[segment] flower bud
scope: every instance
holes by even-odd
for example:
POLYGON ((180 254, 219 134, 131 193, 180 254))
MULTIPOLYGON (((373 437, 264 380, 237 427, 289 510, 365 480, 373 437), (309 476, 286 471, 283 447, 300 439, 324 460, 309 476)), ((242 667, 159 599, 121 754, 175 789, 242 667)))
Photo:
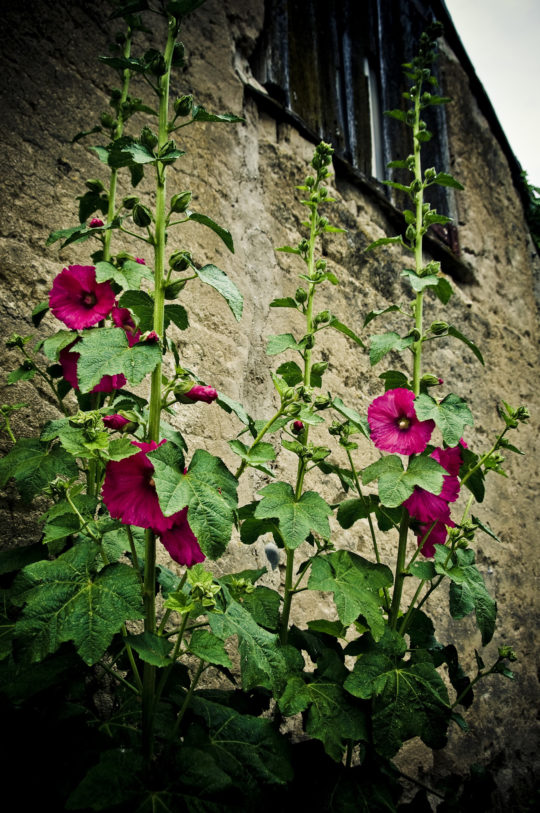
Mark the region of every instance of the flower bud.
POLYGON ((295 390, 291 387, 287 387, 283 392, 282 399, 284 402, 293 400, 295 395, 295 390))
POLYGON ((503 646, 498 649, 499 658, 507 659, 512 662, 516 662, 517 658, 511 646, 503 646))
POLYGON ((311 175, 307 177, 305 181, 305 185, 309 188, 311 188, 313 187, 315 183, 315 178, 311 175))
POLYGON ((186 211, 191 200, 192 195, 192 191, 186 191, 181 193, 176 194, 171 198, 170 207, 172 212, 178 213, 182 213, 186 211))
POLYGON ((144 258, 136 257, 135 256, 134 262, 141 265, 146 265, 146 262, 144 258))
POLYGON ((297 288, 297 289, 295 293, 295 300, 300 304, 306 301, 308 297, 308 294, 304 288, 301 287, 297 288))
POLYGON ((431 324, 430 331, 435 335, 444 335, 448 329, 449 325, 443 321, 436 321, 431 324))
POLYGON ((318 223, 319 228, 324 229, 328 224, 328 219, 325 217, 320 217, 318 223))
POLYGON ((421 386, 427 387, 438 386, 442 383, 442 380, 435 376, 431 374, 426 374, 422 376, 422 377, 420 382, 421 386))
POLYGON ((309 248, 309 244, 308 240, 304 238, 300 242, 298 247, 301 253, 301 254, 305 254, 308 252, 309 248))
POLYGON ((290 416, 293 417, 299 414, 301 410, 301 405, 297 403, 292 403, 287 406, 285 413, 286 414, 290 416))
POLYGON ((132 210, 139 201, 138 197, 134 195, 124 197, 122 203, 123 207, 128 210, 132 210))
POLYGON ((123 432, 129 432, 138 425, 134 423, 120 414, 115 414, 111 415, 103 416, 103 422, 106 427, 113 430, 123 432))
POLYGON ((154 49, 150 49, 145 53, 144 57, 146 64, 146 69, 153 75, 157 77, 164 75, 167 71, 167 66, 163 55, 154 49))
POLYGON ((292 425, 291 430, 294 434, 298 435, 301 434, 304 430, 304 423, 300 420, 295 420, 292 425))
POLYGON ((177 99, 174 103, 174 110, 177 117, 184 117, 188 116, 191 112, 193 104, 193 97, 190 93, 190 95, 185 95, 177 99))
POLYGON ((332 401, 330 397, 321 395, 316 397, 314 401, 314 405, 315 409, 319 410, 323 410, 327 408, 331 405, 332 401))
POLYGON ((322 323, 329 322, 331 318, 331 315, 328 309, 317 314, 314 318, 314 324, 317 325, 322 323))
POLYGON ((137 226, 141 227, 145 227, 149 226, 152 221, 152 215, 148 207, 147 207, 142 204, 138 203, 134 206, 132 214, 133 220, 137 226))
POLYGON ((89 227, 92 228, 99 228, 104 226, 104 221, 99 218, 93 218, 90 220, 89 227))
POLYGON ((425 179, 426 181, 430 181, 434 179, 437 173, 436 172, 435 168, 431 167, 431 168, 426 169, 424 175, 425 175, 425 179))
POLYGON ((179 292, 185 287, 187 280, 181 279, 180 280, 176 280, 166 285, 164 289, 164 298, 167 300, 173 300, 177 298, 179 292))
POLYGON ((192 256, 190 252, 181 250, 178 250, 171 255, 169 259, 169 265, 173 270, 178 271, 183 271, 187 269, 190 265, 191 257, 192 256))
POLYGON ((213 387, 196 384, 188 391, 180 394, 176 392, 176 387, 174 391, 178 402, 185 403, 203 402, 209 404, 216 400, 218 396, 217 392, 213 387))
POLYGON ((308 349, 312 349, 314 346, 315 342, 315 338, 313 334, 308 334, 305 338, 305 348, 308 349))
POLYGON ((117 120, 108 112, 103 112, 100 117, 100 122, 103 127, 110 129, 114 128, 117 124, 117 120))
POLYGON ((328 362, 318 362, 312 365, 311 372, 316 375, 321 375, 325 372, 328 367, 328 362))
POLYGON ((320 271, 326 271, 327 265, 327 261, 323 259, 318 259, 315 265, 315 268, 320 271))
POLYGON ((172 58, 171 63, 174 67, 182 67, 184 63, 184 58, 185 50, 183 42, 176 42, 174 46, 172 58))
POLYGON ((105 187, 102 182, 98 179, 88 179, 85 184, 88 189, 94 192, 99 193, 103 191, 105 187))
POLYGON ((140 139, 140 143, 149 150, 152 151, 157 144, 159 140, 156 134, 152 131, 150 127, 144 126, 141 132, 140 139))
POLYGON ((17 348, 22 349, 27 341, 28 341, 30 337, 27 337, 26 339, 18 334, 13 334, 6 342, 6 347, 9 349, 17 348))

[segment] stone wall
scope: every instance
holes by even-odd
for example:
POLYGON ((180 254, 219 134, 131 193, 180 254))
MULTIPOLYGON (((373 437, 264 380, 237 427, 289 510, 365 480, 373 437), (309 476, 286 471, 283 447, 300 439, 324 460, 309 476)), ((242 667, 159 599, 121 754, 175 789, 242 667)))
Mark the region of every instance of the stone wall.
MULTIPOLYGON (((459 342, 433 343, 425 356, 425 368, 445 378, 445 387, 467 398, 477 419, 466 440, 478 451, 488 448, 498 426, 496 406, 501 399, 530 406, 531 425, 521 428, 516 441, 527 457, 508 456, 508 479, 493 475, 478 515, 499 534, 500 544, 481 534, 478 538, 478 560, 487 584, 498 603, 500 623, 485 660, 489 662, 499 645, 512 644, 519 656, 514 683, 495 677, 479 685, 473 708, 466 714, 470 733, 453 732, 448 749, 433 754, 413 741, 400 760, 425 780, 478 763, 493 769, 499 789, 497 809, 527 809, 533 783, 536 728, 533 713, 538 686, 534 664, 537 501, 537 313, 532 280, 539 267, 507 161, 469 87, 468 78, 447 46, 441 61, 443 91, 455 100, 447 109, 452 171, 466 189, 457 195, 459 237, 463 260, 471 270, 467 284, 456 279, 447 317, 484 349, 485 369, 459 342)), ((171 248, 188 248, 200 264, 211 262, 223 268, 244 292, 244 320, 237 325, 223 301, 203 286, 189 290, 190 330, 177 336, 181 358, 206 381, 242 403, 257 418, 269 417, 276 399, 269 373, 276 365, 265 356, 266 336, 299 327, 288 311, 268 309, 273 297, 293 295, 300 269, 296 258, 275 252, 276 246, 297 242, 303 213, 294 186, 304 178, 314 148, 292 125, 274 120, 246 93, 236 68, 249 75, 248 59, 263 24, 263 0, 210 0, 186 22, 183 36, 188 56, 188 70, 172 82, 177 93, 191 92, 210 110, 244 115, 244 125, 199 125, 181 131, 180 145, 188 154, 170 171, 169 192, 193 189, 194 207, 231 229, 237 250, 231 256, 212 232, 192 223, 174 235, 171 248)), ((76 196, 84 192, 84 180, 102 175, 101 166, 81 144, 71 144, 72 135, 89 126, 106 107, 112 74, 96 57, 108 52, 107 0, 46 3, 6 1, 4 13, 5 36, 2 71, 0 269, 0 315, 3 337, 13 333, 46 335, 54 320, 48 316, 39 332, 33 331, 28 315, 35 304, 46 298, 53 278, 63 265, 88 262, 87 243, 58 251, 58 245, 44 246, 50 230, 76 224, 76 196)), ((338 202, 332 209, 333 222, 347 229, 347 234, 325 238, 324 251, 340 282, 320 303, 359 333, 367 311, 410 296, 398 273, 407 262, 398 249, 386 248, 365 255, 370 241, 396 232, 380 205, 350 178, 338 171, 333 182, 338 202)), ((325 386, 361 413, 383 389, 365 354, 341 334, 327 332, 316 347, 330 364, 325 386)), ((214 406, 196 405, 180 412, 177 421, 193 450, 202 444, 234 467, 236 461, 226 442, 241 429, 237 421, 214 406)), ((46 391, 26 384, 2 390, 2 402, 25 401, 28 405, 13 422, 17 434, 35 435, 44 420, 58 415, 46 391)), ((9 488, 1 503, 3 543, 9 546, 39 540, 39 523, 9 488)), ((481 642, 473 621, 449 622, 446 599, 438 594, 432 607, 442 634, 466 644, 465 667, 474 670, 474 650, 481 642)), ((234 539, 226 556, 215 565, 218 572, 266 564, 262 541, 247 549, 234 539)), ((336 543, 370 555, 367 529, 358 524, 347 533, 336 526, 336 543)), ((343 497, 336 481, 314 473, 309 484, 331 502, 343 497)), ((242 480, 241 497, 246 502, 265 482, 265 475, 252 470, 242 480)), ((298 622, 321 598, 305 592, 294 604, 293 615, 298 622)), ((294 458, 284 451, 274 467, 281 477, 292 474, 294 458)), ((398 539, 388 536, 383 554, 391 562, 398 539)), ((367 442, 358 451, 361 465, 374 459, 367 442)), ((429 296, 428 319, 441 317, 440 307, 429 296)), ((278 568, 266 578, 276 587, 282 574, 278 568)), ((6 370, 13 368, 16 354, 6 354, 6 370)), ((318 609, 332 618, 332 604, 318 609)), ((149 97, 143 84, 135 94, 149 97)))

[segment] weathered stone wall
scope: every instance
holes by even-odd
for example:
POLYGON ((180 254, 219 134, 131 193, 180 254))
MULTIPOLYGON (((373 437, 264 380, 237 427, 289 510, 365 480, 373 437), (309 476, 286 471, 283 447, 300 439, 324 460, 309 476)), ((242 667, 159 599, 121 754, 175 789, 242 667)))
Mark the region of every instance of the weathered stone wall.
MULTIPOLYGON (((526 809, 533 782, 535 739, 533 708, 538 695, 534 663, 537 553, 537 458, 538 372, 537 315, 532 276, 540 270, 506 160, 470 90, 467 77, 448 48, 442 58, 443 91, 455 99, 448 111, 452 171, 466 187, 457 197, 461 254, 473 271, 474 283, 455 282, 447 318, 482 347, 487 365, 483 369, 464 345, 449 341, 429 344, 424 368, 444 377, 446 388, 467 398, 477 419, 466 440, 477 450, 488 449, 497 427, 496 402, 527 403, 533 417, 516 442, 528 454, 524 458, 508 455, 508 479, 492 475, 486 500, 476 511, 501 536, 501 545, 481 534, 478 539, 479 565, 499 608, 499 625, 485 660, 489 662, 499 645, 512 644, 520 656, 514 684, 496 677, 479 685, 473 709, 466 714, 471 732, 452 734, 448 749, 434 754, 412 742, 402 759, 408 770, 426 778, 479 763, 493 769, 499 788, 498 809, 526 809)), ((169 192, 193 189, 195 206, 232 230, 237 253, 231 256, 213 233, 193 223, 175 234, 170 248, 190 248, 197 263, 213 262, 227 272, 245 294, 244 318, 237 326, 225 304, 210 289, 188 288, 191 329, 177 336, 181 358, 207 382, 240 401, 257 418, 268 417, 277 401, 268 371, 276 366, 265 354, 267 335, 301 328, 292 314, 267 307, 273 297, 293 295, 300 269, 296 258, 274 252, 277 246, 297 241, 303 213, 293 186, 303 179, 313 148, 291 125, 276 122, 247 95, 234 65, 249 73, 248 58, 263 24, 263 0, 211 0, 187 21, 183 36, 187 47, 188 69, 172 83, 178 93, 191 92, 211 111, 242 113, 244 125, 199 125, 180 131, 179 145, 188 153, 170 172, 169 192)), ((70 144, 72 135, 92 124, 105 108, 113 74, 96 59, 108 50, 107 0, 46 3, 8 0, 5 5, 2 80, 2 213, 0 221, 0 317, 3 337, 14 331, 45 336, 54 320, 48 316, 40 332, 33 331, 28 317, 33 305, 46 298, 53 279, 63 265, 88 261, 88 243, 58 251, 57 244, 45 248, 48 231, 76 223, 76 196, 83 193, 85 179, 102 176, 102 167, 81 144, 70 144)), ((364 249, 374 239, 395 232, 378 205, 353 182, 338 174, 333 181, 338 200, 332 211, 333 221, 347 229, 347 235, 327 237, 323 249, 341 284, 318 301, 359 333, 367 311, 411 296, 398 275, 405 262, 399 251, 387 247, 366 256, 364 249)), ((316 347, 330 364, 324 386, 361 412, 383 389, 365 354, 340 334, 327 332, 316 347)), ((240 428, 236 420, 212 406, 199 405, 184 409, 176 421, 193 449, 202 444, 234 467, 237 462, 226 443, 240 428)), ((25 401, 28 405, 13 422, 18 434, 36 434, 43 421, 58 414, 46 391, 25 385, 3 389, 2 401, 25 401)), ((22 544, 39 538, 39 523, 9 490, 1 505, 4 545, 22 544)), ((480 638, 472 620, 449 622, 446 599, 438 594, 431 607, 439 622, 440 638, 466 642, 465 664, 472 672, 480 638)), ((229 552, 216 566, 219 571, 265 564, 262 541, 249 550, 233 539, 229 552)), ((332 602, 321 603, 320 596, 304 593, 297 599, 292 613, 300 623, 306 611, 332 617, 332 602)), ((371 555, 367 529, 358 524, 347 533, 336 526, 336 542, 371 555)), ((333 502, 341 497, 337 481, 314 473, 308 485, 333 502)), ((265 476, 253 470, 244 476, 240 493, 245 502, 265 483, 265 476)), ((280 477, 293 474, 293 457, 284 451, 275 467, 280 477)), ((374 459, 367 441, 358 451, 361 465, 374 459)), ((441 318, 441 308, 429 297, 427 319, 441 318)), ((397 540, 389 536, 382 551, 392 561, 397 540)), ((279 568, 266 578, 275 586, 281 576, 279 568)), ((7 353, 5 369, 13 369, 15 354, 7 353)), ((144 84, 135 94, 149 99, 144 84)))

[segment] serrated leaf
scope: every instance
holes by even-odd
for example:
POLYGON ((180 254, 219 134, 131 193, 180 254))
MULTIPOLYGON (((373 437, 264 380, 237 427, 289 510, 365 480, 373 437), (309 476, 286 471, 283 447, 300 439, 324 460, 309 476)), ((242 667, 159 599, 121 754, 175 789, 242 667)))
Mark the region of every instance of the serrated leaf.
POLYGON ((144 789, 139 777, 142 770, 143 761, 141 756, 125 748, 120 748, 113 750, 103 751, 100 755, 99 762, 91 767, 89 771, 68 798, 65 809, 70 810, 90 809, 97 811, 110 809, 131 802, 135 805, 135 798, 144 793, 144 789))
POLYGON ((488 525, 481 520, 476 516, 472 514, 472 519, 474 523, 480 527, 485 533, 496 541, 501 543, 501 540, 488 525))
POLYGON ((389 370, 380 375, 379 378, 383 380, 385 385, 385 391, 392 389, 399 388, 412 389, 409 380, 405 374, 399 371, 389 370))
POLYGON ((277 368, 276 373, 280 375, 286 382, 289 387, 294 387, 303 380, 303 372, 297 363, 293 361, 286 361, 277 368))
POLYGON ((337 395, 332 402, 332 407, 354 424, 358 429, 366 438, 370 439, 370 429, 366 416, 359 413, 355 410, 345 405, 341 398, 340 399, 337 395))
POLYGON ((496 603, 489 594, 485 586, 483 578, 475 564, 475 552, 470 549, 457 549, 454 554, 455 559, 447 564, 448 551, 440 546, 435 546, 435 566, 438 573, 446 576, 451 580, 450 593, 450 612, 453 618, 462 618, 474 611, 476 616, 476 622, 482 636, 482 643, 484 647, 492 639, 494 631, 497 607, 496 603))
POLYGON ((436 275, 418 276, 413 270, 405 269, 401 272, 401 276, 407 277, 412 287, 415 292, 420 292, 429 287, 437 288, 440 278, 436 275))
POLYGON ((440 430, 444 441, 448 446, 455 447, 463 436, 465 425, 474 426, 474 418, 465 400, 452 393, 448 395, 439 403, 426 393, 421 393, 415 400, 415 410, 419 421, 433 419, 440 430))
POLYGON ((124 331, 119 328, 101 328, 97 330, 88 331, 76 348, 80 354, 77 369, 78 380, 81 392, 89 392, 106 375, 124 374, 130 383, 137 384, 141 382, 146 375, 152 372, 161 360, 161 350, 157 343, 144 343, 140 342, 130 347, 124 331))
POLYGON ((293 254, 300 255, 301 251, 297 248, 296 248, 289 246, 283 246, 275 249, 275 250, 280 252, 293 254))
POLYGON ((174 646, 168 639, 151 633, 147 631, 136 635, 127 635, 126 641, 138 654, 142 660, 154 666, 161 667, 171 666, 172 661, 168 656, 174 646))
POLYGON ((333 328, 339 332, 345 335, 352 340, 357 344, 363 348, 365 347, 364 343, 360 338, 354 331, 337 319, 334 316, 328 324, 328 326, 333 328))
POLYGON ((436 184, 442 186, 449 187, 460 190, 463 190, 464 188, 452 175, 443 172, 439 172, 435 177, 429 184, 436 184))
POLYGON ((391 312, 395 312, 401 310, 400 306, 396 305, 392 305, 385 308, 373 310, 369 312, 365 318, 363 326, 365 327, 374 319, 381 315, 391 312))
POLYGON ((234 246, 232 237, 229 231, 217 224, 214 220, 207 216, 196 212, 188 211, 190 212, 186 212, 189 220, 199 223, 207 227, 219 236, 231 253, 234 253, 234 246))
POLYGON ((372 563, 348 551, 342 550, 313 559, 308 585, 309 589, 333 592, 338 615, 342 623, 347 626, 361 615, 369 626, 375 640, 379 640, 383 633, 385 626, 380 604, 379 592, 382 588, 390 586, 393 580, 391 571, 387 566, 372 563))
POLYGON ((388 110, 384 111, 384 115, 406 123, 407 119, 407 112, 403 110, 397 109, 388 110))
MULTIPOLYGON (((200 122, 211 122, 234 123, 240 123, 244 122, 244 118, 231 114, 214 114, 207 111, 204 107, 197 105, 192 108, 192 120, 200 122)), ((206 0, 201 0, 200 4, 206 0)))
POLYGON ((10 478, 14 478, 21 496, 25 502, 29 502, 46 487, 58 476, 63 476, 69 479, 77 476, 78 472, 76 460, 59 445, 44 443, 37 439, 23 438, 18 440, 6 456, 0 460, 0 486, 4 486, 10 478))
POLYGON ((264 487, 260 492, 264 497, 258 504, 255 511, 255 519, 274 518, 279 520, 280 533, 287 548, 294 549, 304 541, 311 531, 317 533, 325 539, 329 539, 330 531, 328 519, 332 512, 329 506, 316 492, 307 491, 297 501, 292 488, 288 483, 276 482, 264 487))
POLYGON ((256 623, 272 631, 277 631, 279 622, 281 597, 276 591, 264 586, 257 586, 253 591, 245 594, 242 598, 242 605, 249 611, 256 623))
POLYGON ((232 668, 232 664, 225 650, 224 644, 223 640, 217 637, 207 630, 197 629, 192 633, 188 647, 190 652, 205 662, 232 668))
POLYGON ((250 426, 253 422, 241 404, 228 396, 218 391, 218 397, 216 403, 225 411, 229 414, 233 412, 245 426, 250 426))
POLYGON ((292 308, 298 310, 298 304, 294 298, 290 297, 286 297, 284 298, 279 298, 275 299, 270 302, 270 307, 275 307, 292 308))
MULTIPOLYGON (((465 485, 471 492, 479 503, 483 502, 485 495, 485 475, 481 466, 466 480, 465 485)), ((469 449, 461 449, 463 464, 460 470, 460 476, 463 480, 469 470, 474 468, 478 462, 479 457, 469 449)))
POLYGON ((301 353, 302 352, 302 348, 296 341, 294 337, 291 333, 286 333, 284 334, 274 335, 268 337, 267 349, 266 352, 268 356, 276 355, 289 349, 293 349, 301 353))
POLYGON ((134 289, 138 290, 143 279, 153 280, 153 274, 146 266, 132 261, 126 261, 119 269, 110 262, 98 262, 96 265, 96 280, 100 283, 112 279, 124 290, 134 289))
POLYGON ((448 280, 443 277, 439 277, 437 286, 434 288, 434 292, 440 301, 445 305, 447 304, 453 293, 452 287, 448 280))
POLYGON ((36 368, 26 369, 23 365, 9 373, 7 380, 7 384, 11 385, 20 381, 27 380, 31 380, 35 375, 37 371, 36 368))
POLYGON ((57 649, 64 641, 73 641, 81 658, 89 665, 97 662, 125 621, 143 618, 141 593, 138 578, 131 567, 117 563, 106 566, 96 573, 101 560, 97 545, 88 541, 81 541, 53 561, 37 562, 24 569, 24 578, 28 586, 24 594, 26 605, 15 631, 28 642, 32 661, 40 660, 57 649))
POLYGON ((241 320, 243 308, 243 298, 240 292, 236 286, 222 270, 213 265, 209 264, 199 269, 195 269, 198 278, 204 283, 209 285, 219 292, 225 299, 237 321, 241 320))
POLYGON ((473 342, 467 338, 458 330, 454 326, 450 325, 448 328, 448 335, 452 336, 456 338, 466 344, 480 362, 484 366, 484 360, 481 352, 477 346, 473 342))
POLYGON ((343 501, 340 505, 337 512, 337 519, 342 528, 349 529, 358 519, 367 518, 371 512, 376 509, 371 499, 362 497, 343 501))
POLYGON ((243 459, 252 465, 264 464, 275 459, 275 451, 271 443, 260 442, 250 448, 240 441, 235 439, 228 442, 231 449, 243 459))
POLYGON ((127 308, 132 312, 139 328, 143 332, 153 330, 153 324, 154 302, 152 298, 146 291, 132 290, 126 290, 120 297, 118 303, 120 307, 127 308))
POLYGON ((184 475, 184 459, 180 451, 168 443, 147 454, 154 465, 154 479, 159 500, 164 514, 168 517, 188 505, 188 521, 204 553, 212 559, 218 558, 223 552, 230 538, 234 520, 234 510, 237 505, 236 489, 238 483, 222 461, 201 449, 196 450, 187 471, 184 475))
POLYGON ((47 358, 54 361, 56 361, 61 350, 73 342, 74 342, 78 335, 76 331, 61 330, 49 337, 43 342, 42 349, 47 358))
POLYGON ((384 245, 395 244, 404 245, 402 236, 396 236, 394 237, 386 237, 380 238, 370 244, 365 250, 369 251, 379 246, 384 245))
POLYGON ((49 301, 41 301, 32 311, 31 316, 32 322, 35 327, 38 327, 44 317, 45 317, 49 310, 49 301))
POLYGON ((370 355, 370 363, 372 367, 379 362, 386 354, 392 350, 396 350, 401 351, 411 346, 414 342, 414 338, 409 336, 403 338, 394 332, 388 332, 384 334, 376 334, 371 336, 370 355))
POLYGON ((188 314, 185 308, 179 304, 167 304, 164 309, 165 327, 166 329, 170 323, 172 323, 181 330, 186 330, 189 326, 188 314))

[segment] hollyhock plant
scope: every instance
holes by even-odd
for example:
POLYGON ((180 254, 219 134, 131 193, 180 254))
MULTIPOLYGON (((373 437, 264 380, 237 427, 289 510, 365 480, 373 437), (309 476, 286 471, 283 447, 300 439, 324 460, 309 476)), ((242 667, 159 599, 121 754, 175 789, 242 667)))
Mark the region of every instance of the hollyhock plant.
POLYGON ((423 523, 431 523, 436 520, 450 525, 450 512, 449 503, 455 501, 459 495, 460 487, 459 480, 457 476, 461 463, 460 448, 456 446, 448 449, 437 448, 429 455, 434 459, 449 473, 443 476, 443 486, 440 494, 436 495, 426 490, 416 486, 412 494, 403 504, 407 509, 409 514, 423 523))
MULTIPOLYGON (((79 390, 79 386, 77 372, 77 365, 80 354, 71 350, 80 340, 77 339, 66 347, 61 350, 59 356, 59 361, 62 367, 63 375, 65 379, 75 390, 79 390)), ((125 377, 122 373, 114 375, 105 375, 95 387, 90 391, 94 393, 100 392, 109 393, 125 386, 127 382, 125 377)))
POLYGON ((156 533, 161 534, 171 529, 175 521, 175 515, 165 518, 160 506, 153 478, 154 467, 146 453, 157 448, 167 441, 163 440, 158 444, 154 440, 148 443, 132 441, 142 451, 121 461, 108 461, 102 492, 103 500, 113 518, 118 519, 123 523, 151 529, 156 533))
POLYGON ((170 517, 175 521, 171 528, 160 535, 160 540, 173 560, 179 564, 189 567, 193 565, 204 561, 205 557, 191 528, 187 518, 188 508, 186 507, 170 517))
POLYGON ((124 330, 130 347, 131 347, 139 342, 141 336, 141 332, 137 327, 128 308, 120 308, 116 304, 111 311, 111 317, 116 327, 122 328, 124 330))
POLYGON ((63 269, 56 277, 49 295, 49 303, 53 314, 69 328, 77 330, 94 326, 109 315, 115 303, 115 295, 109 282, 98 283, 96 280, 95 267, 74 265, 63 269))
POLYGON ((383 451, 407 455, 422 453, 426 449, 435 425, 432 420, 418 421, 414 407, 414 393, 406 388, 397 388, 388 391, 383 395, 375 399, 368 408, 368 421, 371 432, 371 439, 377 448, 383 451))
POLYGON ((446 522, 441 521, 437 521, 426 524, 420 525, 417 535, 417 543, 420 548, 421 545, 421 553, 427 558, 433 558, 435 554, 435 545, 444 545, 447 537, 447 526, 451 527, 455 527, 455 523, 451 520, 447 518, 446 522))

